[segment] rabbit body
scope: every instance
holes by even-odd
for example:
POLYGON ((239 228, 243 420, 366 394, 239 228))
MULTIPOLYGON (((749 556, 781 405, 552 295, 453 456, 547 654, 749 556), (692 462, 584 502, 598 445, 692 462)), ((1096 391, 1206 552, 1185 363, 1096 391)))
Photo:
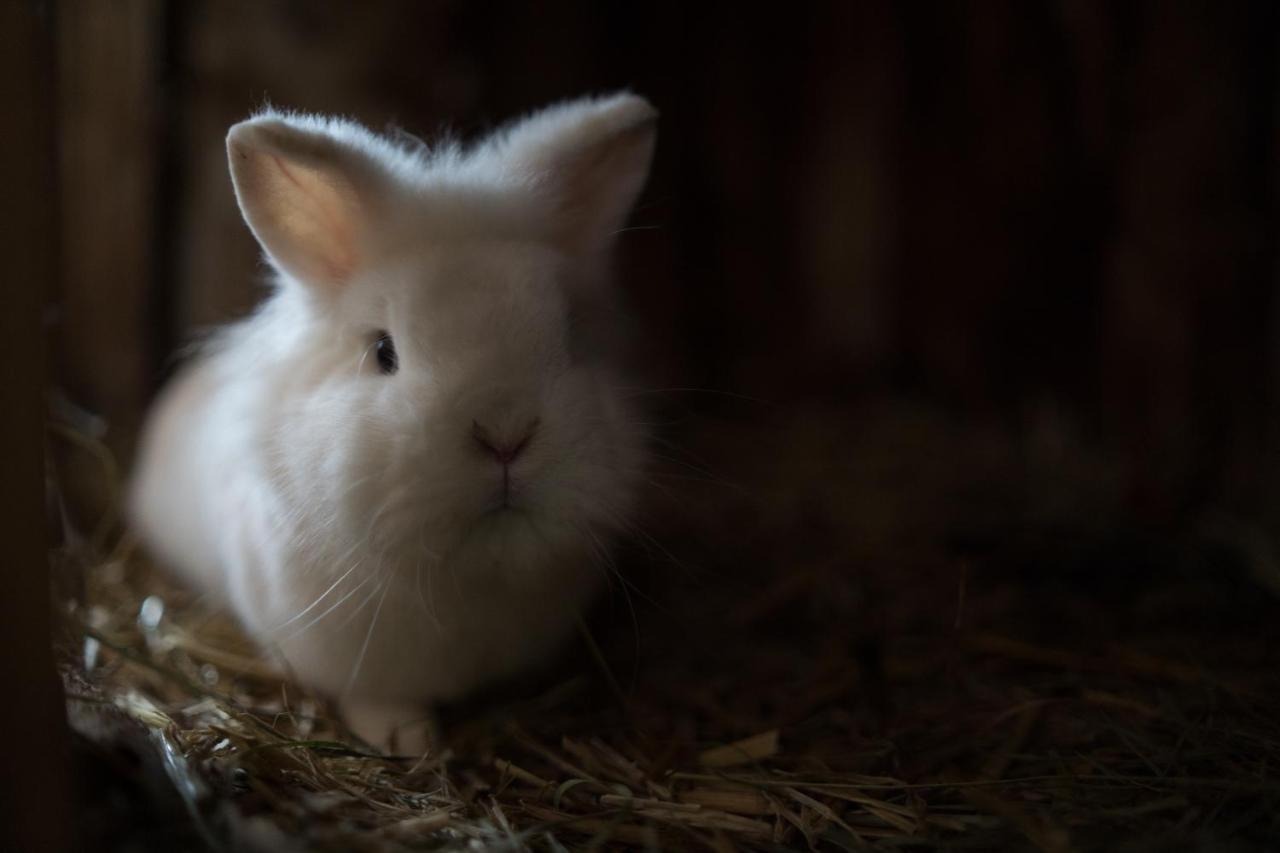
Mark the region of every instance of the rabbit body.
POLYGON ((279 654, 295 678, 337 700, 357 734, 384 747, 435 702, 454 698, 544 660, 566 637, 603 580, 610 540, 627 525, 643 448, 606 343, 618 332, 607 265, 611 245, 648 173, 655 113, 645 100, 626 94, 557 105, 509 126, 469 149, 448 144, 435 151, 399 145, 349 122, 268 112, 232 128, 227 146, 238 202, 278 276, 274 291, 253 316, 216 334, 158 399, 143 435, 130 498, 134 524, 157 557, 196 587, 223 600, 267 651, 279 654))

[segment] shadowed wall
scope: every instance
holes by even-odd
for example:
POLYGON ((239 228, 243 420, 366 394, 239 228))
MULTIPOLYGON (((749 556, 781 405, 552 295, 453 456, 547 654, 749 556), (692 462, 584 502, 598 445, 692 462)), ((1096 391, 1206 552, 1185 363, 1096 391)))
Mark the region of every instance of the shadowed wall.
MULTIPOLYGON (((783 15, 746 12, 742 6, 418 3, 172 3, 60 5, 64 245, 70 245, 61 294, 58 374, 72 398, 108 417, 115 446, 126 452, 144 404, 168 368, 167 356, 194 329, 240 315, 261 294, 258 252, 235 209, 221 144, 227 127, 263 103, 351 114, 378 128, 391 122, 427 137, 447 126, 468 135, 549 100, 627 86, 650 97, 664 114, 654 176, 622 245, 621 274, 642 335, 638 360, 650 366, 647 383, 745 394, 784 411, 819 404, 845 411, 884 397, 924 402, 945 423, 996 423, 1011 440, 1084 448, 1107 462, 1111 503, 1144 523, 1169 523, 1205 505, 1264 519, 1274 490, 1276 123, 1280 14, 1270 3, 1163 3, 800 4, 783 15)), ((681 411, 750 419, 754 416, 710 394, 682 398, 681 411)))

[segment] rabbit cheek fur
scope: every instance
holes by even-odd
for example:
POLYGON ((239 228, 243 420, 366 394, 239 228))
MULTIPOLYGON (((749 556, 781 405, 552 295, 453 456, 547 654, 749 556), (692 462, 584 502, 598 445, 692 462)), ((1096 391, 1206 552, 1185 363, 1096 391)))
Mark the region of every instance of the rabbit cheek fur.
POLYGON ((607 543, 625 524, 643 451, 607 358, 575 344, 575 337, 610 315, 605 263, 609 246, 643 181, 652 147, 652 110, 642 99, 625 95, 561 104, 513 125, 469 150, 404 151, 350 123, 269 113, 233 129, 229 147, 241 208, 280 275, 276 290, 254 316, 218 334, 157 402, 144 434, 131 496, 134 523, 155 554, 194 585, 223 599, 266 649, 280 654, 295 678, 337 699, 357 734, 378 745, 394 745, 393 732, 438 700, 451 699, 543 660, 564 640, 604 577, 607 543), (266 187, 235 158, 265 153, 266 187), (394 371, 380 368, 376 341, 385 335, 395 346, 394 371))

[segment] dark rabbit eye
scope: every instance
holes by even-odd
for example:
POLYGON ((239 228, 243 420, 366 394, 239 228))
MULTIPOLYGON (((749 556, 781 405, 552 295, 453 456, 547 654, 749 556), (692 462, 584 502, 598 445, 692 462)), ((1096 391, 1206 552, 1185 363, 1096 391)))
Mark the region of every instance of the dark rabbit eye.
POLYGON ((398 359, 393 341, 389 333, 385 331, 378 331, 375 346, 376 357, 380 371, 386 375, 394 374, 398 368, 398 359))

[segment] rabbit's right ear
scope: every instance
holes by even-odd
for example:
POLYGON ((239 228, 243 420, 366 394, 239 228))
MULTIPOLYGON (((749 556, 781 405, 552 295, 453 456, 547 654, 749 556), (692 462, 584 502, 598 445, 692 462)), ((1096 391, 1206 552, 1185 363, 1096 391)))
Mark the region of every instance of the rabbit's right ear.
POLYGON ((361 264, 368 221, 372 214, 374 170, 368 157, 353 146, 343 142, 317 123, 269 115, 241 122, 230 129, 227 139, 229 164, 237 200, 244 219, 274 264, 288 275, 314 287, 336 288, 348 281, 361 264))

